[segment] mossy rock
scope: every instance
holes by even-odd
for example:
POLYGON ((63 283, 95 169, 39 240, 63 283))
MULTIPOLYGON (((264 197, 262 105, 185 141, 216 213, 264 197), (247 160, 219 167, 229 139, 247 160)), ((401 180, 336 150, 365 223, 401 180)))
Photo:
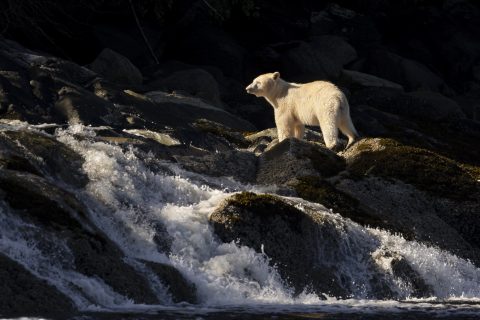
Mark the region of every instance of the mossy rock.
POLYGON ((359 178, 369 175, 377 176, 387 179, 396 179, 415 186, 420 190, 426 191, 436 196, 460 200, 472 199, 478 195, 479 189, 479 184, 476 177, 478 171, 448 158, 428 150, 404 145, 392 139, 380 139, 364 139, 356 144, 344 154, 347 160, 347 168, 353 177, 359 178))
POLYGON ((196 295, 197 290, 195 285, 187 280, 177 269, 170 265, 165 264, 146 261, 146 265, 159 277, 162 282, 168 289, 174 303, 187 302, 192 304, 199 303, 196 295))
POLYGON ((243 192, 226 199, 210 216, 216 235, 224 242, 239 241, 241 245, 249 246, 259 252, 264 252, 270 259, 271 266, 275 266, 281 276, 294 290, 297 295, 305 289, 310 288, 318 294, 326 293, 339 297, 347 296, 345 289, 341 286, 337 277, 333 274, 334 270, 326 266, 318 266, 317 263, 319 258, 316 252, 319 228, 320 223, 324 229, 326 237, 334 238, 338 236, 337 229, 317 213, 307 214, 289 203, 276 196, 243 192))
POLYGON ((250 143, 244 136, 242 133, 237 130, 232 129, 226 126, 216 122, 205 119, 198 119, 193 123, 193 127, 203 132, 212 134, 223 138, 230 142, 239 147, 244 148, 248 147, 250 143))

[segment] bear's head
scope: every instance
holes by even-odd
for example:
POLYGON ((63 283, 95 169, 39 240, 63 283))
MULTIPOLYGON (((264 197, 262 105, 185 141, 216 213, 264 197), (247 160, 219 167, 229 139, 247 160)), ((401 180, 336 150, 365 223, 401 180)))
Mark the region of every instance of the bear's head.
POLYGON ((280 73, 278 72, 263 74, 254 79, 252 83, 246 87, 247 93, 252 94, 258 97, 266 97, 272 92, 276 85, 276 83, 280 77, 280 73))

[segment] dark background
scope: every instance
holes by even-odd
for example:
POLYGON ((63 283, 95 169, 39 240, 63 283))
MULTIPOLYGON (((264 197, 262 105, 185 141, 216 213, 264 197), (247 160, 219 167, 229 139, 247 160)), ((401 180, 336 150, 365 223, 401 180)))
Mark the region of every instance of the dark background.
MULTIPOLYGON (((356 48, 359 58, 348 67, 375 74, 373 67, 360 64, 372 57, 372 53, 381 49, 418 61, 443 78, 451 89, 457 94, 468 92, 477 87, 480 50, 480 6, 478 1, 366 0, 339 0, 335 2, 306 0, 289 1, 239 0, 203 0, 111 1, 91 1, 7 0, 0 3, 1 16, 0 23, 3 35, 33 49, 39 49, 84 64, 90 63, 104 47, 109 47, 131 59, 134 64, 143 69, 156 65, 136 25, 132 9, 137 13, 141 25, 159 61, 174 60, 195 64, 216 66, 226 75, 245 82, 258 73, 283 68, 277 54, 295 45, 295 41, 308 41, 313 37, 325 34, 340 35, 356 48), (319 12, 333 12, 337 8, 353 10, 354 17, 342 17, 342 12, 331 14, 325 20, 315 23, 312 18, 319 12)), ((289 71, 289 76, 294 78, 299 75, 289 71)))

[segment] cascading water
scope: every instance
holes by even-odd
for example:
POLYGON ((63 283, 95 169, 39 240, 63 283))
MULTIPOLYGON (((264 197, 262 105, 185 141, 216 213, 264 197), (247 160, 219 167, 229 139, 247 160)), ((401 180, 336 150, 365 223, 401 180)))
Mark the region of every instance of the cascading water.
MULTIPOLYGON (((400 254, 433 290, 432 298, 420 300, 431 308, 441 308, 437 301, 480 300, 480 270, 471 263, 446 252, 380 230, 365 228, 324 208, 301 199, 289 198, 302 210, 316 210, 337 226, 339 231, 338 252, 331 252, 326 241, 318 240, 318 249, 323 260, 318 262, 334 265, 338 275, 350 284, 351 299, 341 300, 331 297, 325 300, 307 291, 294 297, 292 291, 282 280, 276 270, 269 265, 268 257, 248 247, 234 243, 222 243, 215 235, 208 219, 209 215, 222 200, 237 191, 274 192, 275 188, 244 185, 226 178, 211 178, 185 171, 172 163, 155 159, 153 155, 139 156, 135 148, 123 149, 119 146, 93 140, 95 129, 78 125, 58 130, 53 136, 73 149, 85 159, 83 168, 90 181, 84 190, 73 190, 89 209, 90 220, 121 248, 126 256, 126 262, 145 275, 159 299, 166 306, 173 306, 165 286, 145 269, 144 260, 172 265, 196 286, 198 299, 201 306, 264 306, 291 309, 301 307, 341 308, 348 305, 348 310, 358 308, 397 309, 418 307, 418 301, 407 302, 364 300, 372 295, 370 258, 386 250, 400 254)), ((69 247, 53 234, 49 234, 11 214, 8 204, 1 202, 0 207, 0 252, 23 265, 35 275, 47 281, 73 300, 80 310, 148 309, 155 306, 140 306, 116 292, 99 278, 87 276, 74 271, 69 247)), ((411 294, 411 288, 391 273, 388 259, 377 259, 377 269, 383 270, 387 286, 407 301, 411 294)), ((1 125, 0 130, 41 130, 23 123, 1 125)))

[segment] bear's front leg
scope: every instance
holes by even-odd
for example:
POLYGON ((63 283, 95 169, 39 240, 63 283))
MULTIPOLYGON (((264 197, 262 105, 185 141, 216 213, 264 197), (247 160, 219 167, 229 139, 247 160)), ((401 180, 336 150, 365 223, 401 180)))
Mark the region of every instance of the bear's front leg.
POLYGON ((276 112, 275 115, 275 119, 277 130, 277 132, 279 143, 287 138, 294 137, 295 135, 295 123, 291 117, 287 114, 287 115, 282 113, 276 112))

